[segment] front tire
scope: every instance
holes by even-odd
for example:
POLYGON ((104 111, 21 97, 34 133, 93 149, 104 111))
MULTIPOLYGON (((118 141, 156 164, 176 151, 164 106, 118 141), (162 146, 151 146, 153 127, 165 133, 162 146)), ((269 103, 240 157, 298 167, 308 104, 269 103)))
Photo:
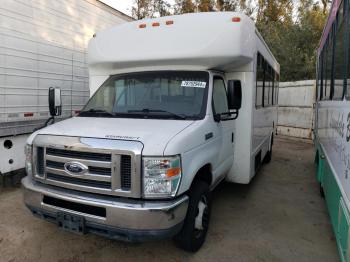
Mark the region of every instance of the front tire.
POLYGON ((190 198, 187 213, 182 230, 180 232, 175 238, 175 242, 177 246, 187 251, 191 252, 195 252, 199 250, 203 244, 205 240, 208 229, 210 219, 211 207, 211 195, 208 184, 202 181, 196 181, 192 187, 189 194, 190 198))

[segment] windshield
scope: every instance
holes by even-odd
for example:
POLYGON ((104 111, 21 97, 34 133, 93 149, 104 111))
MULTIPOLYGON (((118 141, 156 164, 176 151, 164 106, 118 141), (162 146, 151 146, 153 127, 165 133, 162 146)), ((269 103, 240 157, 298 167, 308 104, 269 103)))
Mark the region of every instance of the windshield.
POLYGON ((79 116, 87 117, 91 116, 108 117, 129 117, 152 118, 179 119, 199 119, 204 117, 206 108, 206 103, 208 88, 209 75, 207 72, 179 71, 158 71, 156 72, 148 72, 136 73, 112 76, 101 86, 89 101, 79 116))

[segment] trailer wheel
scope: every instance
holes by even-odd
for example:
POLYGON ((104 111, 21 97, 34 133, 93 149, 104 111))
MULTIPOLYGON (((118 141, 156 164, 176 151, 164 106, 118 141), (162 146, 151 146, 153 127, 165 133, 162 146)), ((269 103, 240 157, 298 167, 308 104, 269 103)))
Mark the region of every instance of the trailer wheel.
POLYGON ((271 139, 270 150, 267 152, 264 158, 264 163, 267 164, 271 162, 272 156, 273 140, 273 136, 272 134, 271 139))
POLYGON ((210 217, 211 209, 211 195, 208 184, 203 181, 197 181, 192 187, 189 194, 190 196, 189 204, 186 217, 184 223, 182 230, 180 232, 174 239, 177 246, 187 251, 191 252, 195 252, 199 250, 203 244, 205 240, 208 229, 210 217))

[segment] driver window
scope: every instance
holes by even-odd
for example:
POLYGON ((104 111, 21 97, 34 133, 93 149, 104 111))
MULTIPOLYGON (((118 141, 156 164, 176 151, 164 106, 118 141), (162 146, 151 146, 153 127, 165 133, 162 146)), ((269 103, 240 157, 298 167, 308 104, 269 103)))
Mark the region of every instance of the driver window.
POLYGON ((220 114, 229 112, 227 96, 227 94, 224 81, 222 78, 218 77, 214 77, 213 88, 213 106, 214 114, 220 114))

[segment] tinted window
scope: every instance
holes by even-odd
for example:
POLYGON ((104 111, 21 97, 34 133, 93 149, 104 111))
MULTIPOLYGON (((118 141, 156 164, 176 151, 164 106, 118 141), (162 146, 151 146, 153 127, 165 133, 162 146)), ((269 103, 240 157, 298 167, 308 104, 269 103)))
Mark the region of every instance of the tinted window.
POLYGON ((346 30, 343 7, 343 2, 342 5, 339 10, 337 23, 338 25, 336 37, 336 42, 334 58, 334 93, 333 98, 336 99, 341 99, 343 95, 344 77, 344 70, 346 61, 345 56, 345 32, 346 30))
POLYGON ((264 77, 263 58, 260 54, 261 53, 258 53, 257 59, 257 63, 256 82, 256 106, 258 107, 262 106, 263 90, 264 77))
POLYGON ((265 65, 265 76, 264 93, 264 106, 269 106, 270 86, 271 88, 271 68, 266 62, 265 65))
POLYGON ((220 114, 229 112, 227 96, 227 94, 225 86, 224 81, 222 78, 218 77, 214 77, 213 88, 213 109, 215 114, 220 114))
POLYGON ((326 82, 325 87, 325 100, 329 100, 330 99, 331 91, 332 85, 331 87, 332 81, 332 66, 333 48, 333 42, 332 33, 330 33, 326 50, 326 73, 325 78, 326 82))

